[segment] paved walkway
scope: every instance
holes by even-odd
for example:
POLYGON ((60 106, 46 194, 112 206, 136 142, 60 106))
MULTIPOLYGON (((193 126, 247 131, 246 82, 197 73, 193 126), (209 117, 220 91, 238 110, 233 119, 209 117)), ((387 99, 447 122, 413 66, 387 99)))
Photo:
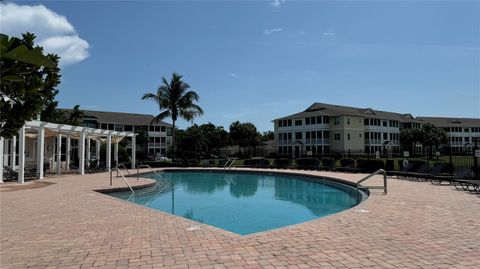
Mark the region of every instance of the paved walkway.
MULTIPOLYGON (((92 191, 96 189, 108 188, 108 173, 81 176, 73 175, 45 180, 51 183, 40 187, 19 189, 0 192, 1 268, 230 268, 459 268, 480 268, 480 198, 476 195, 458 191, 449 186, 434 186, 429 183, 409 182, 389 178, 389 193, 385 196, 376 190, 365 202, 352 209, 320 219, 279 229, 245 236, 241 236, 200 223, 202 230, 190 231, 186 229, 198 223, 147 208, 92 191)), ((303 173, 335 177, 353 181, 358 180, 362 175, 303 171, 303 173)), ((148 180, 138 181, 131 179, 132 185, 150 184, 148 180)), ((115 187, 125 186, 120 180, 115 180, 115 187)), ((377 177, 374 181, 380 182, 381 178, 377 177)))

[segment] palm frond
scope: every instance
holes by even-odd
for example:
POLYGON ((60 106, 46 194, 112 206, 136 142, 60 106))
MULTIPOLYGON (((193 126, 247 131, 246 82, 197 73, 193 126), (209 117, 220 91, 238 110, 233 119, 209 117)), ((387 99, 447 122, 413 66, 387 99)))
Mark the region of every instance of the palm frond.
POLYGON ((157 98, 157 95, 156 95, 152 93, 146 93, 142 96, 142 100, 155 100, 156 102, 157 98))
POLYGON ((165 110, 167 111, 164 111, 153 118, 150 123, 151 124, 155 123, 164 119, 170 116, 171 115, 169 110, 165 110))

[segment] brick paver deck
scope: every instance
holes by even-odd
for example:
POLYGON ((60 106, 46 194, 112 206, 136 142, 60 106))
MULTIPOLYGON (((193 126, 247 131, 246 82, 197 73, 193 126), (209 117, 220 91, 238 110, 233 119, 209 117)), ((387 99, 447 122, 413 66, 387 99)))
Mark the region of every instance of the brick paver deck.
MULTIPOLYGON (((458 191, 449 186, 434 186, 429 183, 409 182, 389 178, 389 193, 385 196, 376 191, 364 202, 352 209, 320 219, 275 230, 243 236, 117 199, 91 190, 108 187, 108 173, 82 176, 67 176, 45 180, 52 183, 38 188, 22 188, 17 190, 0 192, 1 200, 1 230, 0 268, 89 268, 93 267, 110 268, 480 268, 480 198, 476 195, 458 191), (200 225, 201 230, 186 230, 193 225, 200 225)), ((353 181, 358 180, 362 175, 301 171, 305 173, 335 177, 353 181)), ((133 185, 149 184, 149 180, 130 180, 133 185)), ((123 186, 121 180, 115 180, 116 187, 123 186)), ((379 176, 371 184, 379 183, 379 176)))

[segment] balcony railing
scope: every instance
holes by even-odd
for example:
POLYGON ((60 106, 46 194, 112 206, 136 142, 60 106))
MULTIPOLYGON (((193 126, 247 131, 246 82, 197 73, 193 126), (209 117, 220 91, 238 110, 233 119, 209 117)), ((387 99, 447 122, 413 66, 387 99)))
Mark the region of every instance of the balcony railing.
POLYGON ((166 143, 149 142, 148 145, 149 148, 158 147, 166 147, 166 143))

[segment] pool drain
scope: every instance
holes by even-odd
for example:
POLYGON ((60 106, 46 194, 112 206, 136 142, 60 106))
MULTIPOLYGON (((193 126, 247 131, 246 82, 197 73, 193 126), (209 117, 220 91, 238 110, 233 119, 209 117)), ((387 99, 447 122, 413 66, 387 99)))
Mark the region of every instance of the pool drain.
POLYGON ((185 230, 192 231, 200 231, 201 229, 201 227, 197 225, 194 225, 189 227, 185 230))
POLYGON ((362 209, 359 209, 355 210, 355 212, 362 213, 367 213, 371 211, 363 209, 362 209))

